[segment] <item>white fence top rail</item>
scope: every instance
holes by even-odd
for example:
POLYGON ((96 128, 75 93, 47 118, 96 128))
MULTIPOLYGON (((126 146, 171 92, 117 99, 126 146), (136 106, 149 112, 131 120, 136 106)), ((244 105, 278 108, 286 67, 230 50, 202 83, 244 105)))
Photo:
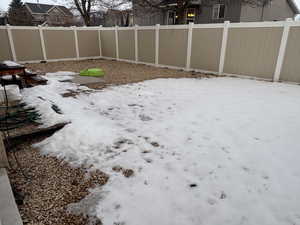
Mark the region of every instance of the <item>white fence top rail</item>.
MULTIPOLYGON (((240 28, 271 27, 283 27, 286 22, 288 22, 290 27, 291 26, 300 26, 300 21, 277 21, 273 22, 251 22, 231 23, 229 24, 229 28, 240 28)), ((213 23, 209 24, 194 24, 193 28, 222 28, 224 27, 224 23, 213 23)), ((111 27, 94 26, 92 27, 75 27, 75 29, 80 30, 115 30, 118 26, 111 27)), ((8 25, 4 26, 0 26, 0 29, 7 29, 8 27, 11 29, 25 29, 32 30, 39 29, 39 27, 37 26, 13 26, 8 25)), ((160 25, 160 29, 188 29, 188 24, 184 24, 186 25, 160 25)), ((70 30, 74 29, 74 27, 42 27, 43 30, 70 30)), ((139 31, 140 30, 154 30, 156 26, 136 26, 139 31)), ((135 26, 131 26, 133 27, 118 27, 118 29, 119 30, 134 30, 135 26)))

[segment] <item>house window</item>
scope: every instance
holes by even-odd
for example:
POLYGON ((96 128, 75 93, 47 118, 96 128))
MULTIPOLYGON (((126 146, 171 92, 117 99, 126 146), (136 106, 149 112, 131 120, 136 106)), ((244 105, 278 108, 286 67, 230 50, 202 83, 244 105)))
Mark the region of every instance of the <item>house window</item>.
POLYGON ((189 8, 188 7, 186 16, 187 20, 186 19, 188 25, 190 22, 194 22, 195 18, 195 8, 189 8))
POLYGON ((223 19, 225 16, 225 4, 215 4, 213 7, 213 19, 223 19))
POLYGON ((171 25, 176 24, 176 12, 174 11, 168 11, 167 25, 171 25))

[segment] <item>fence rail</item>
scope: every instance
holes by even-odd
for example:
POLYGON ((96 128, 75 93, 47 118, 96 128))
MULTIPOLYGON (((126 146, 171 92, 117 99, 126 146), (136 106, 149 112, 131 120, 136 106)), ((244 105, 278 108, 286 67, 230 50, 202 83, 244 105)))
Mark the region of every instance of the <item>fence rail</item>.
POLYGON ((114 59, 122 61, 147 64, 159 67, 164 67, 224 75, 232 75, 252 77, 276 81, 300 82, 300 23, 287 18, 287 21, 273 22, 231 23, 227 21, 219 24, 196 24, 164 26, 166 25, 123 27, 32 27, 0 26, 0 60, 12 60, 22 62, 59 61, 66 60, 76 60, 98 58, 114 59))

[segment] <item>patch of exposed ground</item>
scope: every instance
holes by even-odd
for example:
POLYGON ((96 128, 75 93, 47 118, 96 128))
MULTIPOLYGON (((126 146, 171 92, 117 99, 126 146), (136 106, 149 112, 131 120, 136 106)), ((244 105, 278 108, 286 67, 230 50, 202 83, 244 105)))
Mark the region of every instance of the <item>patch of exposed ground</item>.
POLYGON ((8 157, 12 168, 8 169, 10 181, 17 194, 16 198, 18 205, 24 224, 37 225, 37 224, 50 225, 80 225, 89 224, 89 220, 97 224, 101 224, 100 220, 95 222, 95 218, 88 218, 83 215, 76 215, 69 213, 67 209, 69 204, 78 202, 89 194, 89 189, 99 185, 103 185, 108 181, 108 176, 100 171, 95 171, 88 174, 84 168, 72 168, 65 162, 54 157, 41 155, 38 149, 32 147, 33 142, 22 144, 15 148, 15 155, 19 162, 17 163, 13 154, 9 152, 8 157), (25 198, 22 200, 22 195, 25 198))
MULTIPOLYGON (((158 78, 180 78, 185 77, 190 78, 205 77, 210 75, 205 75, 201 73, 188 72, 181 70, 176 70, 164 68, 159 68, 152 66, 124 62, 111 60, 99 59, 94 60, 71 61, 59 62, 52 62, 32 64, 25 64, 30 69, 36 71, 38 70, 44 73, 49 72, 66 71, 79 72, 84 69, 98 67, 102 68, 105 72, 104 80, 106 85, 115 84, 124 84, 138 82, 158 78)), ((105 84, 92 84, 86 85, 92 88, 103 88, 105 84)))

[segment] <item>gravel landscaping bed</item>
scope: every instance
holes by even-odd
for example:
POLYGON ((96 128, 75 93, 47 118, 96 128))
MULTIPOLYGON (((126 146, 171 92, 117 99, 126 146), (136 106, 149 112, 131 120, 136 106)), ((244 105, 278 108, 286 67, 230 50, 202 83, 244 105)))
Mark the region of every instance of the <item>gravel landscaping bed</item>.
MULTIPOLYGON (((89 68, 95 68, 100 67, 105 71, 105 75, 104 79, 106 84, 123 84, 137 82, 151 79, 160 78, 173 78, 192 77, 194 78, 207 76, 200 73, 181 71, 183 70, 175 70, 164 68, 157 68, 153 66, 149 66, 145 65, 124 62, 111 60, 98 59, 96 60, 68 61, 62 62, 53 62, 33 64, 27 64, 26 66, 34 71, 38 70, 44 73, 48 72, 67 71, 79 72, 81 70, 89 68)), ((91 88, 98 88, 95 85, 91 88)))
MULTIPOLYGON (((89 224, 90 219, 95 222, 95 218, 88 218, 83 215, 75 215, 68 212, 68 205, 79 201, 89 194, 88 190, 93 187, 100 186, 106 183, 108 179, 107 175, 99 171, 94 171, 90 173, 86 173, 86 168, 72 168, 65 162, 54 157, 41 155, 38 149, 32 147, 33 142, 27 142, 13 149, 15 154, 9 152, 8 157, 12 168, 8 169, 10 181, 15 192, 15 196, 22 218, 24 224, 63 225, 78 225, 89 224)), ((34 142, 39 142, 39 139, 34 142)))

